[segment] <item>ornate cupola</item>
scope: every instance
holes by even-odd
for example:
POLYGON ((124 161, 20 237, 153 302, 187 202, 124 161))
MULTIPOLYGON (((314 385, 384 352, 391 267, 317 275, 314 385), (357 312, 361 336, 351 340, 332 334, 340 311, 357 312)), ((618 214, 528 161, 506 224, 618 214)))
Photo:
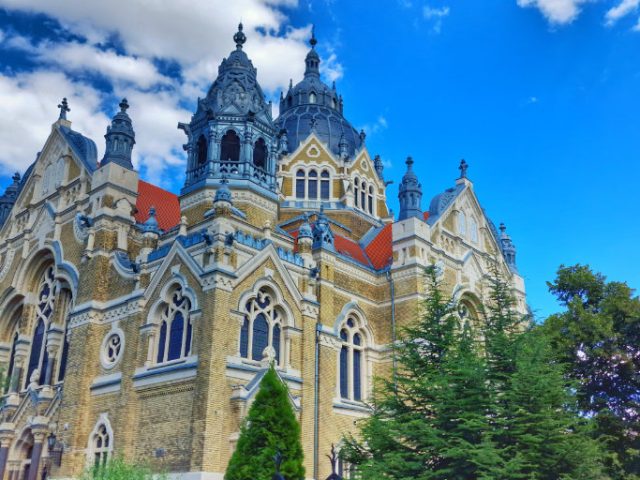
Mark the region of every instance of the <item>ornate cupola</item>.
POLYGON ((135 132, 134 132, 131 119, 126 111, 129 107, 126 97, 119 104, 120 110, 113 118, 110 126, 107 127, 107 133, 105 134, 106 144, 105 154, 101 162, 101 166, 111 162, 116 163, 125 168, 133 170, 131 158, 132 150, 135 143, 135 132))
POLYGON ((276 200, 276 163, 278 147, 277 131, 272 119, 271 104, 266 102, 263 92, 257 80, 257 70, 242 48, 247 39, 243 31, 243 25, 239 24, 238 30, 233 38, 237 48, 218 67, 218 76, 211 86, 205 98, 198 99, 196 111, 189 124, 181 123, 177 126, 187 134, 188 140, 185 148, 188 153, 186 179, 182 192, 183 197, 204 187, 219 187, 223 178, 228 179, 230 189, 247 189, 276 200))
POLYGON ((362 148, 364 140, 343 115, 343 101, 336 89, 335 83, 330 87, 320 79, 320 57, 316 50, 317 40, 313 31, 309 42, 311 47, 305 59, 305 71, 303 79, 294 86, 290 83, 287 93, 280 98, 279 115, 276 124, 280 132, 285 135, 288 143, 288 151, 293 152, 312 132, 325 143, 334 154, 344 159, 351 158, 362 148))
POLYGON ((417 177, 414 172, 412 166, 414 162, 412 158, 408 157, 406 161, 407 170, 402 179, 399 189, 399 201, 400 205, 399 220, 403 220, 412 217, 423 218, 423 213, 421 207, 422 189, 417 177))

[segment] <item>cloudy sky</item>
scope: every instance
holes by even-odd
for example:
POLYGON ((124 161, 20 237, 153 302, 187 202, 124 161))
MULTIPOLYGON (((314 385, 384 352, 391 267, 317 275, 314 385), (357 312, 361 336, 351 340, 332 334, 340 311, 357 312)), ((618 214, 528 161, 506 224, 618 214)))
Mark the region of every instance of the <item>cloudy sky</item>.
POLYGON ((388 190, 391 207, 397 211, 397 189, 406 155, 414 156, 425 193, 423 206, 426 210, 431 197, 454 183, 460 158, 466 158, 478 197, 496 224, 504 220, 518 248, 518 265, 527 282, 531 306, 540 317, 557 309, 545 286, 559 264, 588 263, 610 277, 640 287, 639 221, 640 189, 634 184, 639 176, 640 0, 378 0, 159 0, 152 2, 141 0, 0 0, 0 190, 15 170, 24 171, 41 148, 57 115, 56 106, 64 95, 70 100, 72 127, 95 140, 102 155, 104 131, 122 96, 127 96, 137 136, 134 160, 143 178, 177 192, 184 178, 183 134, 176 127, 178 121, 188 121, 196 101, 214 80, 219 62, 233 49, 232 35, 241 19, 248 37, 245 48, 258 70, 258 79, 269 98, 275 100, 291 78, 300 80, 311 25, 315 23, 325 80, 335 80, 345 99, 345 115, 357 128, 365 128, 370 152, 384 157, 387 177, 396 181, 388 190))

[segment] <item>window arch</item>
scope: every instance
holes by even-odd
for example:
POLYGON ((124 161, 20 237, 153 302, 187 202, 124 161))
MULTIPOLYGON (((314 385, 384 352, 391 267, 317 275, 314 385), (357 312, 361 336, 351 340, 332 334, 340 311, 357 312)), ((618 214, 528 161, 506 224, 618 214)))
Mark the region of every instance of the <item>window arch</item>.
POLYGON ((478 224, 476 219, 473 216, 469 218, 469 230, 470 238, 472 242, 477 243, 478 241, 478 224))
POLYGON ((240 158, 240 138, 234 130, 230 130, 222 137, 221 144, 221 152, 220 159, 223 161, 233 161, 237 162, 240 158))
POLYGON ((19 333, 16 331, 13 336, 12 340, 10 353, 5 382, 4 389, 5 394, 10 390, 11 386, 12 379, 15 367, 15 359, 17 344, 19 336, 19 333))
POLYGON ((87 453, 87 463, 94 468, 99 468, 104 466, 111 456, 114 448, 114 435, 106 413, 102 413, 100 417, 89 437, 87 453))
POLYGON ((191 302, 183 293, 182 288, 178 286, 170 296, 170 300, 166 305, 161 315, 160 330, 158 342, 156 361, 158 363, 162 363, 186 357, 191 355, 192 347, 192 335, 193 329, 191 315, 191 302))
POLYGON ((465 212, 460 211, 458 215, 458 230, 460 234, 461 235, 466 235, 466 217, 464 213, 465 212))
POLYGON ((366 210, 366 200, 367 188, 366 183, 362 180, 360 187, 360 196, 361 194, 360 202, 360 206, 362 210, 366 210))
POLYGON ((359 205, 359 189, 360 181, 358 177, 356 177, 354 183, 354 203, 357 208, 359 205))
POLYGON ((316 170, 313 169, 308 172, 308 198, 311 200, 316 200, 318 197, 318 175, 316 170))
POLYGON ((328 200, 330 197, 330 175, 329 171, 325 169, 321 173, 321 186, 320 191, 321 189, 320 195, 322 200, 328 200))
POLYGON ((39 375, 36 381, 40 385, 44 382, 46 370, 49 360, 46 348, 46 332, 54 312, 54 306, 56 294, 56 288, 53 266, 49 266, 44 272, 42 276, 39 284, 36 305, 36 314, 35 325, 33 333, 25 385, 29 385, 33 372, 39 370, 39 375))
POLYGON ((263 138, 259 138, 254 144, 253 155, 253 162, 254 166, 262 169, 266 169, 267 153, 267 148, 265 140, 263 138))
POLYGON ((367 204, 368 212, 371 214, 373 214, 373 195, 374 191, 373 186, 369 186, 368 191, 368 206, 367 204))
POLYGON ((267 349, 271 347, 276 365, 283 365, 284 343, 282 339, 282 332, 284 316, 283 310, 277 303, 275 296, 267 288, 261 288, 255 297, 249 299, 245 305, 245 312, 240 333, 239 352, 241 357, 259 361, 268 353, 267 349))
POLYGON ((200 135, 197 144, 197 165, 199 166, 205 164, 207 161, 207 152, 208 148, 206 139, 204 135, 200 135))
POLYGON ((365 385, 366 371, 365 356, 366 338, 364 330, 361 328, 359 320, 356 316, 350 314, 340 328, 339 334, 342 344, 340 350, 339 362, 338 363, 339 393, 341 398, 354 401, 362 401, 365 390, 365 385))
POLYGON ((306 177, 305 173, 301 168, 296 173, 296 198, 302 199, 306 198, 306 177))

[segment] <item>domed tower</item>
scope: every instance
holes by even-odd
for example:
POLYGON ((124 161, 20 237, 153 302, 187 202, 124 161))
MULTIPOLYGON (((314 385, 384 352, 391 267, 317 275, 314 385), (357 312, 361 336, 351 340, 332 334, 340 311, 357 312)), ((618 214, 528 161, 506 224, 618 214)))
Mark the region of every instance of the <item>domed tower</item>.
POLYGON ((292 152, 313 132, 326 144, 333 153, 344 158, 352 158, 362 146, 364 139, 343 116, 343 98, 337 93, 335 83, 330 87, 321 81, 319 68, 320 58, 315 48, 317 41, 313 33, 310 41, 311 49, 307 55, 305 61, 306 68, 303 80, 294 86, 291 82, 287 94, 281 96, 279 108, 279 117, 275 120, 281 136, 286 135, 288 147, 288 152, 292 152))
POLYGON ((192 192, 208 187, 218 188, 223 178, 228 179, 230 190, 241 189, 249 190, 276 201, 276 158, 277 144, 276 131, 271 114, 271 104, 266 102, 263 92, 257 80, 257 71, 243 49, 246 38, 241 23, 234 37, 236 49, 219 65, 217 77, 204 99, 198 99, 197 109, 189 124, 181 123, 177 126, 187 134, 188 140, 185 148, 188 153, 186 180, 181 192, 183 200, 192 192))
POLYGON ((107 127, 107 132, 104 137, 106 141, 106 147, 104 156, 101 162, 101 166, 111 162, 116 163, 129 170, 133 170, 132 159, 131 161, 132 150, 135 143, 135 132, 134 132, 131 119, 126 111, 129 107, 126 97, 119 103, 120 111, 113 117, 111 125, 107 127))

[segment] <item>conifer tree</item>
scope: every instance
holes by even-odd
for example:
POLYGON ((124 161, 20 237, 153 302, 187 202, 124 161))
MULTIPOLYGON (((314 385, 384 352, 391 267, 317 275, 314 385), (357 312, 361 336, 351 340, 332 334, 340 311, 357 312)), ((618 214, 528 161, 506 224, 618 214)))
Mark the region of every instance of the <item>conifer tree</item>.
POLYGON ((288 389, 278 376, 272 365, 262 379, 259 390, 243 424, 236 448, 229 462, 224 480, 266 480, 271 479, 275 471, 274 457, 278 452, 283 456, 280 471, 286 480, 304 480, 303 452, 300 437, 300 427, 289 399, 288 389))
POLYGON ((350 437, 345 439, 344 458, 355 465, 361 477, 369 480, 386 479, 412 479, 491 478, 485 474, 497 458, 492 445, 487 439, 487 399, 484 364, 477 352, 471 333, 465 325, 461 327, 453 308, 453 302, 442 294, 434 267, 427 269, 429 295, 424 305, 424 315, 417 323, 404 329, 402 340, 394 347, 398 368, 394 379, 382 380, 378 382, 374 396, 372 416, 361 423, 361 438, 350 437))

